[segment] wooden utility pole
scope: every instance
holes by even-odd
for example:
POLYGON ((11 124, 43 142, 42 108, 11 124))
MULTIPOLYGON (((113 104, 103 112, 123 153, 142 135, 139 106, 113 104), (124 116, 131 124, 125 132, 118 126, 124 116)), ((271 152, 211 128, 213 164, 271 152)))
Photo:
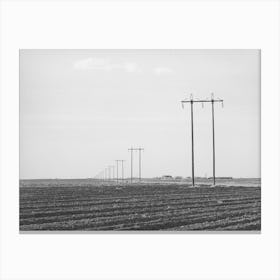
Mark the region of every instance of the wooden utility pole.
POLYGON ((141 153, 144 149, 140 147, 139 148, 135 148, 131 147, 132 148, 128 149, 131 153, 131 184, 133 181, 133 151, 138 151, 139 153, 139 181, 141 181, 141 153))
POLYGON ((115 177, 115 171, 114 173, 115 169, 115 167, 116 166, 112 165, 108 167, 111 168, 112 168, 113 173, 112 171, 112 181, 114 181, 115 177))
POLYGON ((122 177, 121 177, 123 182, 124 178, 124 168, 123 164, 124 160, 116 160, 116 166, 117 170, 116 168, 117 172, 117 175, 116 173, 117 178, 116 178, 118 183, 119 179, 118 172, 118 163, 121 162, 122 173, 122 177))
POLYGON ((133 181, 133 151, 136 150, 135 148, 131 147, 132 148, 128 149, 130 151, 131 155, 131 184, 133 181))
POLYGON ((139 148, 137 149, 139 152, 139 181, 141 181, 141 152, 145 150, 143 148, 139 148))
POLYGON ((212 92, 211 96, 211 99, 199 100, 194 100, 192 94, 191 95, 189 100, 185 100, 181 101, 183 107, 184 107, 184 103, 190 103, 191 107, 191 127, 192 147, 192 186, 196 185, 195 184, 195 181, 194 176, 195 178, 194 171, 194 144, 193 119, 193 104, 196 103, 201 103, 203 107, 204 102, 205 103, 211 103, 212 105, 212 135, 213 155, 213 184, 215 185, 216 180, 215 173, 215 137, 214 118, 214 103, 217 102, 221 102, 223 106, 223 100, 219 99, 214 99, 214 96, 212 92))
POLYGON ((124 161, 126 160, 120 160, 122 164, 122 181, 124 181, 124 161))
POLYGON ((223 107, 223 100, 219 99, 214 100, 214 95, 212 92, 211 97, 212 114, 212 136, 213 152, 213 185, 215 186, 216 181, 215 170, 215 130, 214 113, 214 103, 217 102, 221 102, 223 107))
POLYGON ((116 160, 116 180, 118 184, 118 161, 120 160, 116 160))

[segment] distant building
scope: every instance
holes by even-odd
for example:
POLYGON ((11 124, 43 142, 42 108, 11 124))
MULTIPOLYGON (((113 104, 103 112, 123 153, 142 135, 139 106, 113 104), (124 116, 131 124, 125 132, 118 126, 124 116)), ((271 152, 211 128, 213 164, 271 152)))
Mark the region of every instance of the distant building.
POLYGON ((174 178, 170 175, 164 175, 160 178, 164 180, 169 180, 174 178))
MULTIPOLYGON (((231 180, 234 178, 232 177, 216 177, 216 179, 222 179, 227 180, 231 180)), ((213 179, 213 177, 208 177, 208 179, 213 179)))
POLYGON ((175 180, 182 180, 184 178, 181 176, 177 176, 176 175, 175 180))

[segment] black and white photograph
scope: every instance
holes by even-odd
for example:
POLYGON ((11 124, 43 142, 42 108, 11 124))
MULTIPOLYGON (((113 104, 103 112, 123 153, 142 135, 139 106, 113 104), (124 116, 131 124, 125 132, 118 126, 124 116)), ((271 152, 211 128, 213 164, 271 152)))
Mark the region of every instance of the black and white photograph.
POLYGON ((260 112, 261 53, 258 49, 176 50, 43 50, 21 49, 20 54, 20 148, 20 215, 19 226, 20 232, 48 231, 142 231, 178 232, 201 231, 242 231, 259 232, 261 228, 260 112))
POLYGON ((154 1, 99 0, 21 1, 0 0, 0 256, 0 279, 11 280, 114 280, 214 280, 280 280, 280 156, 280 100, 279 95, 280 59, 280 2, 263 0, 237 1, 158 0, 154 1))

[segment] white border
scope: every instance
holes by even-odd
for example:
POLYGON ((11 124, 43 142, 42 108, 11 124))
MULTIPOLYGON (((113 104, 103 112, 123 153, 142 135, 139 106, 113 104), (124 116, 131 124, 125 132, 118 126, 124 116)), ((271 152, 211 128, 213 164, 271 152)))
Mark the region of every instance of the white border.
POLYGON ((1 149, 0 230, 0 279, 211 279, 280 279, 279 236, 280 211, 279 206, 279 55, 279 1, 177 1, 128 2, 52 1, 22 1, 1 1, 1 149), (162 48, 166 49, 229 48, 253 48, 262 50, 262 233, 257 235, 231 234, 224 235, 220 234, 140 235, 105 235, 75 234, 44 235, 20 235, 18 231, 18 63, 18 50, 24 48, 86 49, 121 48, 162 48))

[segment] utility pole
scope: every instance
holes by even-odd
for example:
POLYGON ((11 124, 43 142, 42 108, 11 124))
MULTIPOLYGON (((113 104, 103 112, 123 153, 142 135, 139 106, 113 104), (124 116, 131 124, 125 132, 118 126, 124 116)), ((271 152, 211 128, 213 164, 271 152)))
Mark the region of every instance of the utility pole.
POLYGON ((139 181, 141 181, 141 152, 145 150, 143 148, 139 148, 137 149, 139 152, 139 181))
POLYGON ((118 184, 118 161, 120 160, 116 160, 116 180, 118 184))
POLYGON ((115 172, 114 174, 115 166, 113 165, 108 167, 113 169, 111 170, 113 171, 112 174, 112 181, 114 181, 115 177, 115 172))
POLYGON ((215 139, 214 120, 214 103, 217 102, 221 102, 223 106, 223 100, 219 99, 214 99, 214 96, 212 92, 211 96, 211 100, 207 99, 203 100, 194 100, 192 94, 191 95, 189 100, 185 100, 181 101, 183 107, 184 107, 184 103, 190 103, 191 105, 191 127, 192 147, 192 186, 194 186, 194 141, 193 122, 193 104, 196 103, 201 103, 203 108, 204 103, 211 103, 212 105, 212 134, 213 154, 213 182, 215 186, 215 139))
POLYGON ((108 168, 105 168, 105 180, 107 181, 109 178, 109 172, 108 168))
POLYGON ((190 103, 191 107, 191 131, 192 147, 192 185, 193 187, 195 183, 194 178, 194 139, 193 122, 193 104, 194 102, 192 94, 191 93, 190 100, 185 100, 181 101, 183 107, 184 109, 184 103, 190 103))
POLYGON ((216 181, 215 172, 215 131, 214 114, 214 103, 217 102, 221 102, 223 107, 223 100, 219 99, 214 99, 214 95, 215 94, 211 93, 211 98, 212 114, 212 136, 213 152, 213 185, 215 186, 216 181))
POLYGON ((118 170, 118 163, 121 162, 122 173, 122 177, 121 177, 123 182, 124 178, 124 168, 123 164, 124 160, 116 160, 117 175, 117 183, 119 181, 118 170))
POLYGON ((128 149, 131 153, 131 184, 133 181, 133 151, 135 151, 135 150, 139 152, 139 181, 141 181, 141 151, 145 150, 144 149, 140 147, 139 148, 135 148, 131 147, 132 148, 128 149))
POLYGON ((133 151, 137 149, 134 148, 132 147, 129 149, 127 150, 130 151, 131 155, 131 184, 133 181, 133 151))
POLYGON ((122 164, 122 183, 124 180, 124 164, 123 164, 125 160, 120 160, 122 164))
POLYGON ((108 181, 110 181, 111 177, 110 166, 107 167, 108 177, 108 181))

